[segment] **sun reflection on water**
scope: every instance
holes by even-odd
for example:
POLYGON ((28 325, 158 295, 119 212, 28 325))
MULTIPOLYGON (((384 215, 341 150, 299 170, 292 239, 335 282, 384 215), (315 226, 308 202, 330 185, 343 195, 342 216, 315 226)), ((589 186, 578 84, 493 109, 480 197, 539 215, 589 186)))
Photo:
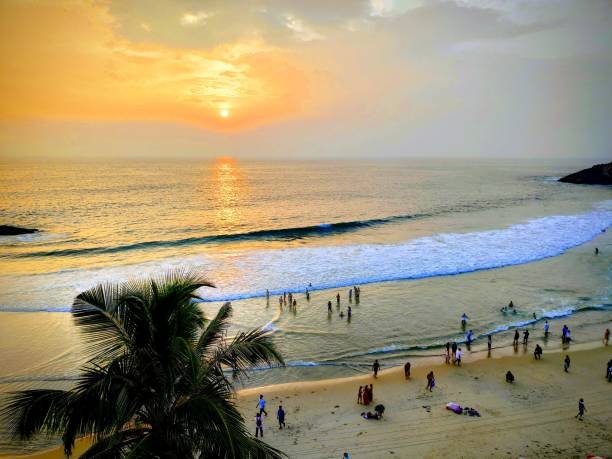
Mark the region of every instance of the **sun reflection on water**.
POLYGON ((230 157, 220 157, 215 159, 213 170, 213 178, 214 182, 213 193, 213 205, 216 211, 216 216, 220 224, 228 229, 240 225, 241 219, 240 204, 244 197, 245 191, 245 180, 243 175, 235 160, 230 157))

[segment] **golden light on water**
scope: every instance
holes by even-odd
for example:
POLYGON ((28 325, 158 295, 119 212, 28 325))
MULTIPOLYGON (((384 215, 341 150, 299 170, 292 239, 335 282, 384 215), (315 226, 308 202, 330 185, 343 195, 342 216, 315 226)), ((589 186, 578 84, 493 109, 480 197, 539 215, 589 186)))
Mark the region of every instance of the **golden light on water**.
POLYGON ((215 184, 214 189, 214 205, 219 221, 230 227, 239 223, 241 219, 240 210, 240 204, 243 199, 245 192, 244 178, 235 160, 230 157, 220 157, 215 159, 213 170, 213 175, 215 184))

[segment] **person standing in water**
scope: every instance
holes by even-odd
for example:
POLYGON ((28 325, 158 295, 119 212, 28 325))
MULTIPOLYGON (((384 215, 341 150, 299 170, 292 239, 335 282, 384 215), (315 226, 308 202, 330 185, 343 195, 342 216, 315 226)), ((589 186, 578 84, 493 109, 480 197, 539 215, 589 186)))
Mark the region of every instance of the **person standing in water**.
POLYGON ((595 251, 595 255, 598 255, 599 254, 599 250, 596 246, 595 251))
POLYGON ((452 354, 452 360, 453 364, 455 363, 457 348, 457 343, 455 342, 453 342, 451 346, 452 354))
POLYGON ((350 289, 349 288, 348 293, 349 302, 352 302, 352 295, 353 291, 354 290, 350 289))
POLYGON ((310 293, 308 289, 306 289, 306 293, 305 291, 307 301, 310 301, 310 293))
POLYGON ((461 317, 461 323, 462 327, 465 327, 467 323, 468 317, 466 314, 467 313, 463 313, 461 317))
POLYGON ((610 331, 607 327, 604 333, 603 342, 605 346, 608 346, 610 334, 610 331))
POLYGON ((337 293, 336 298, 337 302, 337 306, 340 306, 340 295, 341 294, 337 293))
POLYGON ((488 350, 490 353, 492 346, 492 336, 493 335, 489 334, 487 336, 487 344, 488 350))
POLYGON ((472 342, 473 334, 472 330, 469 330, 466 336, 466 341, 468 348, 470 347, 472 342))
POLYGON ((448 364, 450 363, 451 356, 450 355, 450 342, 447 342, 446 345, 445 359, 445 363, 448 364))
POLYGON ((523 344, 526 345, 528 344, 529 333, 530 332, 526 329, 523 334, 523 344))
POLYGON ((564 371, 567 372, 570 366, 570 360, 569 355, 566 355, 565 359, 564 360, 564 371))
POLYGON ((518 329, 516 329, 515 332, 513 342, 513 346, 518 346, 519 337, 520 337, 518 329))
POLYGON ((348 306, 347 311, 347 318, 349 318, 350 319, 352 315, 352 310, 351 306, 348 306))
POLYGON ((380 368, 380 363, 379 365, 378 359, 376 359, 372 367, 372 369, 374 374, 374 378, 377 378, 377 375, 380 368))
POLYGON ((550 326, 548 321, 546 319, 544 326, 544 337, 547 338, 548 338, 549 334, 549 330, 550 326))
POLYGON ((332 311, 332 304, 331 300, 329 301, 328 302, 328 312, 331 313, 332 311))

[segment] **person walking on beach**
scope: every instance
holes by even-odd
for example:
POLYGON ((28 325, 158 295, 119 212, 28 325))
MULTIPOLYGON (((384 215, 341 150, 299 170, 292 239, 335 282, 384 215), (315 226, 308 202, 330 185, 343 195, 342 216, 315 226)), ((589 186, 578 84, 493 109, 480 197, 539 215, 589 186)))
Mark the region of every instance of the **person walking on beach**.
POLYGON ((461 348, 458 348, 455 355, 455 360, 457 365, 460 366, 461 366, 461 348))
POLYGON ((455 363, 457 348, 457 343, 455 342, 453 342, 451 346, 452 354, 452 361, 453 365, 455 363))
POLYGON ((363 404, 363 387, 361 386, 359 386, 358 394, 357 399, 357 403, 359 404, 363 404))
POLYGON ((285 412, 282 406, 283 405, 280 405, 277 412, 277 417, 279 424, 279 430, 283 429, 285 426, 285 412))
POLYGON ((411 368, 411 364, 410 362, 406 362, 406 363, 404 366, 405 379, 410 379, 411 368))
POLYGON ((427 384, 426 391, 427 389, 431 392, 433 388, 435 385, 435 380, 433 372, 434 371, 430 371, 427 375, 427 384))
POLYGON ((340 306, 340 295, 341 294, 337 293, 336 298, 337 302, 337 306, 340 306))
POLYGON ((519 336, 519 332, 517 328, 515 331, 513 342, 513 346, 518 346, 519 336))
POLYGON ((604 333, 603 342, 605 346, 608 346, 609 339, 610 335, 610 331, 607 327, 604 333))
POLYGON ((352 302, 352 296, 353 290, 351 289, 349 289, 348 294, 349 302, 352 302))
POLYGON ((492 336, 493 335, 489 334, 487 336, 487 344, 488 350, 490 353, 492 346, 492 336))
POLYGON ((567 372, 570 366, 570 358, 567 354, 564 360, 564 371, 567 372))
POLYGON ((540 360, 542 355, 543 350, 539 344, 536 344, 536 346, 534 350, 534 356, 536 360, 540 360))
POLYGON ((306 291, 306 297, 307 301, 310 301, 310 293, 308 289, 306 291))
POLYGON ((583 416, 586 410, 585 403, 584 405, 584 401, 581 397, 578 403, 578 413, 575 417, 580 420, 582 421, 583 420, 583 416))
POLYGON ((292 305, 295 310, 297 306, 297 302, 296 299, 293 299, 293 301, 292 305))
POLYGON ((548 338, 549 334, 549 323, 546 319, 544 326, 544 337, 547 338, 548 338))
POLYGON ((376 359, 372 366, 372 369, 374 374, 374 378, 377 378, 377 375, 380 368, 380 365, 377 359, 376 359))
POLYGON ((331 313, 332 311, 332 304, 331 300, 329 301, 328 302, 328 313, 331 313))
POLYGON ((529 333, 530 332, 526 329, 523 334, 523 344, 526 345, 528 344, 529 333))
POLYGON ((263 395, 260 394, 260 395, 257 407, 259 408, 259 414, 261 415, 263 412, 267 417, 267 411, 266 413, 265 407, 266 403, 263 395))
POLYGON ((256 416, 255 421, 256 419, 256 439, 260 434, 263 439, 263 420, 261 414, 262 413, 257 413, 256 416))

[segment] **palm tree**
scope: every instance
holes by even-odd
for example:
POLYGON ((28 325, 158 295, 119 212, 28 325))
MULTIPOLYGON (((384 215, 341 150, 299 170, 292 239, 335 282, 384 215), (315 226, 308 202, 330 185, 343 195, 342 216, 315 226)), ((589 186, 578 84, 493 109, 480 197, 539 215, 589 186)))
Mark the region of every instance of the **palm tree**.
POLYGON ((232 339, 227 339, 226 332, 232 311, 231 305, 226 303, 213 320, 207 321, 196 303, 196 289, 215 286, 192 271, 170 271, 161 277, 118 284, 101 284, 76 296, 71 312, 75 323, 84 336, 85 351, 90 358, 81 369, 78 379, 71 390, 25 390, 13 394, 2 412, 14 434, 25 440, 40 432, 52 435, 61 434, 66 455, 71 455, 76 437, 92 436, 94 443, 81 457, 127 457, 191 458, 200 457, 239 458, 280 458, 285 454, 251 436, 233 401, 233 389, 225 370, 241 376, 252 365, 284 362, 266 332, 259 330, 240 333, 232 339))

